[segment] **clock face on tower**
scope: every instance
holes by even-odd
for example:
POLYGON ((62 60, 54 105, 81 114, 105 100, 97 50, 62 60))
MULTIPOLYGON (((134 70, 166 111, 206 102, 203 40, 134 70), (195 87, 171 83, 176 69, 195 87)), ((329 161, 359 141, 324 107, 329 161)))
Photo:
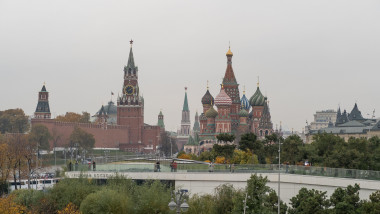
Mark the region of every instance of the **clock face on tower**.
POLYGON ((134 87, 131 85, 127 85, 126 87, 125 85, 124 92, 126 95, 132 95, 134 92, 134 87))

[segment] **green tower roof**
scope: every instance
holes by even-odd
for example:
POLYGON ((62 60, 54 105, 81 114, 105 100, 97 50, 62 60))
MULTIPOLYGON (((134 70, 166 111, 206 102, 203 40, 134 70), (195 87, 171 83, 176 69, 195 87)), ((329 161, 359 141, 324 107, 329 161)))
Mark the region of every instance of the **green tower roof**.
POLYGON ((188 103, 187 94, 187 88, 185 88, 185 96, 184 100, 183 111, 189 111, 188 103))

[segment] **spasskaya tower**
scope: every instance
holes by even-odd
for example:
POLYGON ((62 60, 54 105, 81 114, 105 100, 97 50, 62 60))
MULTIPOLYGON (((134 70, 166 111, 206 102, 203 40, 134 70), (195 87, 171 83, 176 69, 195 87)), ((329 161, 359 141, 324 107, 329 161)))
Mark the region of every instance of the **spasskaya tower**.
POLYGON ((122 95, 118 96, 117 103, 117 124, 129 127, 129 143, 141 143, 144 125, 144 101, 139 92, 138 77, 138 67, 135 65, 132 48, 133 41, 131 39, 130 44, 131 46, 127 65, 124 68, 124 80, 122 90, 122 95))

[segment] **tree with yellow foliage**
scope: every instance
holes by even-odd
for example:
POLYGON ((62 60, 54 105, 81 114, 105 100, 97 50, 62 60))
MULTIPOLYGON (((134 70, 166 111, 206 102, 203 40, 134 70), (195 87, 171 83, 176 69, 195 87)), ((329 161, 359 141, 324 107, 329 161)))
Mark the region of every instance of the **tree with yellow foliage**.
POLYGON ((23 206, 16 203, 13 199, 15 199, 11 196, 7 196, 9 197, 0 197, 0 213, 3 214, 26 214, 28 213, 26 207, 23 206))
POLYGON ((81 213, 76 205, 70 202, 64 209, 57 212, 57 214, 79 214, 81 213))
POLYGON ((216 156, 215 163, 222 164, 226 163, 226 161, 225 157, 221 156, 218 156, 217 158, 216 156))
MULTIPOLYGON (((9 154, 8 160, 11 164, 11 173, 13 177, 15 184, 17 181, 17 174, 18 176, 20 184, 21 182, 21 177, 27 173, 25 162, 23 158, 25 151, 26 153, 25 146, 27 140, 28 142, 28 135, 22 134, 12 134, 7 138, 7 142, 9 154)), ((17 185, 14 189, 18 189, 17 185)))
POLYGON ((86 123, 89 123, 90 121, 90 114, 87 112, 82 112, 82 115, 77 113, 71 112, 66 112, 66 114, 64 115, 60 115, 56 117, 56 119, 57 121, 66 122, 86 123))
POLYGON ((191 159, 191 156, 188 154, 184 153, 180 155, 177 157, 180 159, 191 159))
POLYGON ((0 196, 6 193, 7 193, 7 180, 10 174, 11 168, 11 164, 9 161, 9 151, 8 146, 5 140, 1 138, 0 143, 0 196))

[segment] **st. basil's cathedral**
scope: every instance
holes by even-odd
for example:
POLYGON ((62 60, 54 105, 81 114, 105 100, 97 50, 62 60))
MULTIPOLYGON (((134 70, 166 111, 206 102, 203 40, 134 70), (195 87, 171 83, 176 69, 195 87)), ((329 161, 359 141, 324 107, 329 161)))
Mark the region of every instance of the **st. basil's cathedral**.
POLYGON ((201 150, 210 149, 214 143, 217 143, 216 136, 222 133, 235 134, 237 141, 242 134, 252 132, 261 139, 268 135, 271 135, 274 131, 270 113, 269 102, 267 98, 261 93, 258 81, 256 92, 248 99, 245 94, 245 90, 243 91, 243 95, 240 99, 239 85, 237 82, 232 66, 232 60, 233 54, 230 48, 226 54, 227 58, 227 68, 222 82, 220 87, 220 91, 215 98, 212 96, 207 85, 207 90, 201 100, 203 111, 199 118, 200 127, 199 136, 194 136, 194 138, 198 138, 200 142, 189 143, 184 147, 187 152, 197 153, 197 150, 201 150))

